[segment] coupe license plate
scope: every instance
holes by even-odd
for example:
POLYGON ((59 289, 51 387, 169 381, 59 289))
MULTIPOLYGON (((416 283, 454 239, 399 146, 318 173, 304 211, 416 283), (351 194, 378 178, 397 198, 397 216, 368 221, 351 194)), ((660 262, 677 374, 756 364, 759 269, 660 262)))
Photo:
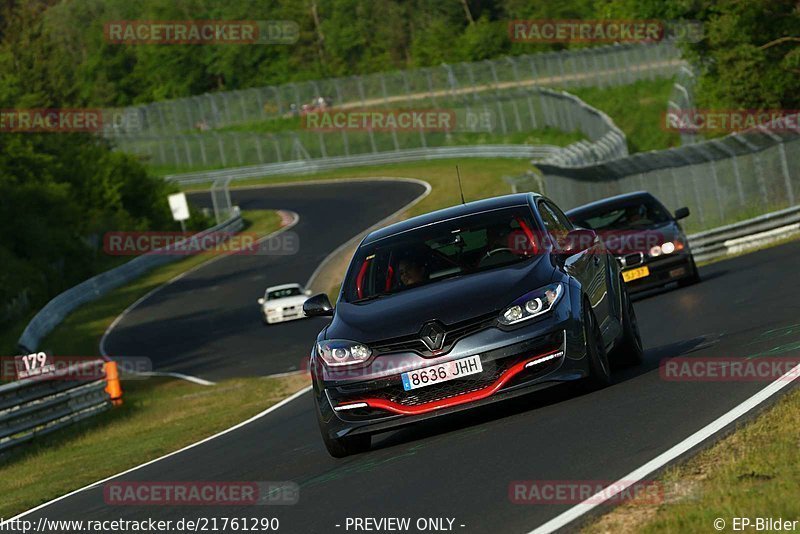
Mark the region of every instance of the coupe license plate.
POLYGON ((649 267, 645 266, 622 272, 624 282, 627 282, 649 276, 649 267))
POLYGON ((476 355, 421 369, 404 373, 401 375, 403 386, 406 391, 447 381, 482 372, 482 368, 480 357, 476 355))

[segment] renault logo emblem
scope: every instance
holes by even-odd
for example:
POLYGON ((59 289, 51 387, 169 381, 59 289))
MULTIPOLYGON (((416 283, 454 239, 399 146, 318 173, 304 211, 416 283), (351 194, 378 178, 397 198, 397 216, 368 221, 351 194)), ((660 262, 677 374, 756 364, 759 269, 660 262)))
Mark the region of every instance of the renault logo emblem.
POLYGON ((421 341, 426 345, 428 349, 434 352, 441 350, 444 344, 445 336, 445 332, 444 328, 434 321, 423 326, 420 335, 421 341))

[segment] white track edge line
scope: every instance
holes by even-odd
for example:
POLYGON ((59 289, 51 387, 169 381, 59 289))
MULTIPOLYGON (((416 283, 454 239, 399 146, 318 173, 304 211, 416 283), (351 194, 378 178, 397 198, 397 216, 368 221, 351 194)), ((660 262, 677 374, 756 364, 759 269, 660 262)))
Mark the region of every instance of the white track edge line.
POLYGON ((529 534, 545 534, 553 532, 565 526, 644 478, 698 445, 768 399, 773 395, 791 383, 800 373, 800 365, 798 365, 726 413, 664 452, 609 486, 612 490, 599 492, 529 532, 529 534))
POLYGON ((195 384, 205 386, 211 386, 216 385, 216 382, 211 381, 190 375, 176 372, 152 371, 147 372, 125 371, 124 372, 140 376, 149 377, 153 376, 156 377, 161 376, 181 379, 195 384))
MULTIPOLYGON (((212 258, 195 266, 188 270, 181 273, 150 291, 132 303, 119 314, 106 329, 99 343, 99 348, 100 354, 104 357, 109 357, 105 349, 105 343, 107 338, 111 332, 125 317, 129 313, 147 299, 164 288, 190 274, 217 261, 231 256, 231 254, 224 254, 212 258)), ((277 210, 291 213, 292 219, 288 224, 269 234, 257 240, 257 243, 270 239, 294 227, 299 221, 299 215, 295 212, 288 210, 277 210)), ((194 383, 209 382, 201 378, 175 372, 176 378, 184 379, 194 383)), ((212 382, 204 385, 210 385, 215 384, 212 382)))
POLYGON ((257 420, 280 408, 288 403, 310 391, 313 387, 309 385, 248 419, 220 432, 184 447, 178 450, 168 453, 157 458, 105 478, 90 484, 44 503, 10 518, 0 522, 0 530, 8 523, 9 523, 64 499, 97 486, 113 479, 120 477, 191 449, 236 430, 257 420))

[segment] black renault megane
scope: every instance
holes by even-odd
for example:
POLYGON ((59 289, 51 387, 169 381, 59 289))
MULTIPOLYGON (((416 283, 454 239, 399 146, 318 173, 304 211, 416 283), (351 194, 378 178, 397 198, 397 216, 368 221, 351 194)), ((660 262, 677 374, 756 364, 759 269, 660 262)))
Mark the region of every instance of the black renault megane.
POLYGON ((329 454, 340 457, 369 449, 372 434, 430 418, 505 399, 565 381, 581 381, 593 389, 610 384, 610 363, 635 363, 641 359, 642 347, 634 311, 615 260, 593 230, 576 228, 551 200, 528 192, 473 202, 419 216, 370 233, 360 244, 348 268, 335 308, 324 293, 306 300, 303 311, 309 316, 332 316, 330 324, 321 331, 311 352, 310 365, 319 426, 329 454))

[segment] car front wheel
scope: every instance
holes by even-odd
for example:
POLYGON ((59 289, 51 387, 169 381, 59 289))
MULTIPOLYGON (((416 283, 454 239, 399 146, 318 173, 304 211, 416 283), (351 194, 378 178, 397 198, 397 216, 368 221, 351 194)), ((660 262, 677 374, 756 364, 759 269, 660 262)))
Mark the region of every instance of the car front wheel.
POLYGON ((589 367, 589 375, 583 382, 585 387, 590 390, 595 390, 604 388, 611 384, 611 380, 610 367, 600 329, 594 314, 588 302, 584 302, 583 323, 586 346, 586 351, 589 367))
POLYGON ((317 417, 320 430, 323 441, 328 452, 332 457, 341 458, 368 451, 371 445, 371 437, 367 434, 362 434, 351 436, 346 436, 339 438, 331 438, 323 421, 318 406, 317 408, 317 417))
POLYGON ((643 349, 636 314, 628 292, 623 286, 622 312, 623 334, 620 340, 609 356, 611 361, 616 364, 627 365, 636 365, 642 362, 643 354, 643 349))

